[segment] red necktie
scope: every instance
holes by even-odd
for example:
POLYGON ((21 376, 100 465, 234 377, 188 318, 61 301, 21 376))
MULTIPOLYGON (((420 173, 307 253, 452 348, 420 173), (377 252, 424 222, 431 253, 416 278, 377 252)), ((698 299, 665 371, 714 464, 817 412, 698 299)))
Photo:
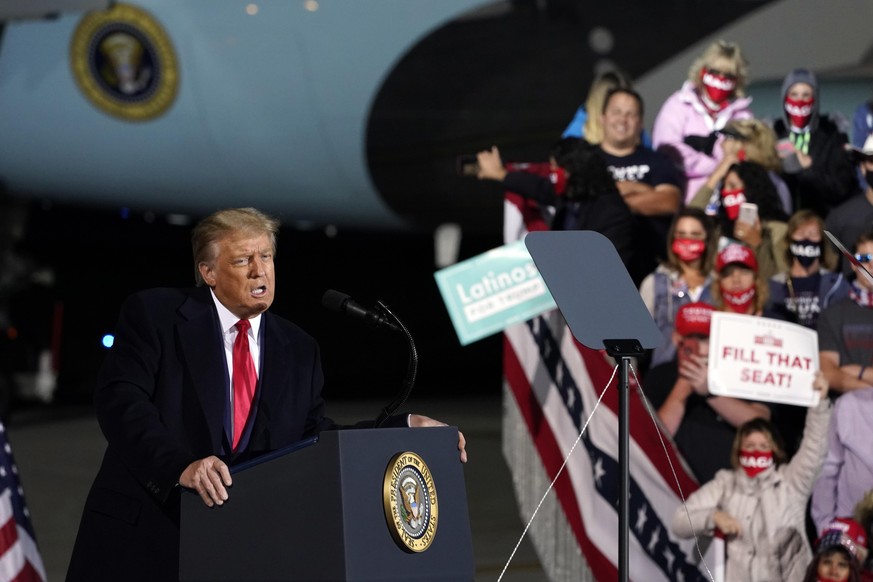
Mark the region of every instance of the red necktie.
POLYGON ((257 376, 249 348, 248 331, 251 327, 248 320, 240 320, 236 325, 238 332, 234 344, 232 353, 233 367, 233 375, 232 379, 234 411, 233 424, 233 449, 236 450, 250 411, 257 381, 257 376))

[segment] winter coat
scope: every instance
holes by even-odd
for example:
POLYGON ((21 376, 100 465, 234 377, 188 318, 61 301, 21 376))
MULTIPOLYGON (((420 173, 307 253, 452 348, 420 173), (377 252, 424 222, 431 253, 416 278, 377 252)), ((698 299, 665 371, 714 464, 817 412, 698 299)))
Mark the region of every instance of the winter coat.
POLYGON ((817 406, 809 408, 803 438, 798 452, 788 463, 770 467, 752 479, 741 469, 719 471, 714 478, 688 497, 687 506, 691 521, 682 506, 674 514, 671 527, 674 533, 681 538, 690 538, 694 534, 712 536, 715 529, 713 517, 716 510, 724 511, 740 523, 741 533, 727 541, 726 582, 790 582, 803 579, 804 573, 813 556, 805 534, 806 506, 826 452, 828 427, 832 410, 830 400, 825 398, 817 406))
MULTIPOLYGON (((812 161, 808 168, 786 170, 784 178, 793 196, 794 209, 811 209, 821 216, 826 217, 829 211, 858 192, 858 184, 856 171, 845 148, 849 139, 835 121, 820 112, 818 83, 814 74, 805 69, 796 69, 787 75, 782 84, 781 98, 783 103, 791 87, 798 83, 805 83, 813 89, 815 99, 807 128, 808 136, 808 153, 812 161)), ((783 106, 782 118, 772 125, 778 139, 788 139, 790 132, 790 119, 783 106)))
POLYGON ((687 180, 685 195, 686 203, 697 192, 717 166, 723 154, 717 140, 710 155, 699 151, 686 144, 684 140, 688 136, 709 136, 715 131, 723 128, 729 120, 753 118, 753 115, 749 108, 751 97, 738 98, 730 103, 713 119, 703 105, 691 82, 686 81, 680 90, 669 97, 661 108, 654 122, 652 138, 654 148, 667 154, 673 159, 682 163, 687 180))

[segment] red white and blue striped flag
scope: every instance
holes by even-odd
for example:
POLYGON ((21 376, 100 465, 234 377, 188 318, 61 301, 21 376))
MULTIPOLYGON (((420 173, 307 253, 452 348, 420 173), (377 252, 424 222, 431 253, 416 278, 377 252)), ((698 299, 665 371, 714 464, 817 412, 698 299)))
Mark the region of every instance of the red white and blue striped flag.
POLYGON ((36 542, 12 450, 7 438, 5 427, 0 421, 0 582, 44 582, 46 578, 43 563, 36 542))
MULTIPOLYGON (((611 376, 614 366, 603 353, 585 348, 574 339, 559 312, 554 311, 504 331, 504 453, 512 473, 522 517, 527 520, 555 475, 611 376)), ((615 580, 618 576, 618 392, 616 379, 595 413, 583 438, 529 531, 546 573, 553 580, 615 580)), ((681 505, 680 487, 685 497, 699 487, 667 436, 663 437, 676 475, 675 479, 655 427, 635 387, 631 385, 630 412, 630 434, 629 577, 639 582, 708 580, 699 567, 692 541, 676 539, 668 529, 675 509, 681 505)), ((513 242, 529 231, 545 229, 548 220, 534 204, 508 192, 505 202, 504 242, 513 242)))

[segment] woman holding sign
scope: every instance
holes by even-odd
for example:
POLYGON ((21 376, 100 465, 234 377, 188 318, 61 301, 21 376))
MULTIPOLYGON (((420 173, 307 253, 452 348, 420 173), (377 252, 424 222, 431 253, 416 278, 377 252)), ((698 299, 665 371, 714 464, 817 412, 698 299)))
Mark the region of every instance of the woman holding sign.
POLYGON ((788 463, 777 431, 770 422, 759 418, 750 421, 738 428, 732 451, 732 470, 722 470, 687 499, 686 506, 678 508, 673 517, 671 528, 678 537, 688 538, 698 534, 711 536, 719 529, 727 541, 726 582, 747 582, 781 580, 801 580, 812 555, 805 533, 805 516, 807 502, 826 451, 826 436, 831 414, 831 403, 827 397, 828 385, 823 375, 818 373, 812 387, 819 395, 819 403, 808 410, 804 434, 799 451, 788 463))

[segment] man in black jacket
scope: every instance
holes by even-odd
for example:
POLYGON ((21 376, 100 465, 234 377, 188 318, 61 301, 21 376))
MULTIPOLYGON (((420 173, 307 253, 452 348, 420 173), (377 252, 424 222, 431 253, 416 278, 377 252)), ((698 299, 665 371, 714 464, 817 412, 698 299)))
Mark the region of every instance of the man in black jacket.
MULTIPOLYGON (((195 490, 207 506, 220 505, 229 499, 230 465, 288 445, 337 425, 324 416, 323 381, 318 346, 312 338, 295 325, 267 311, 273 300, 275 289, 273 260, 278 222, 253 208, 219 211, 199 223, 192 234, 197 289, 152 289, 135 294, 124 303, 116 331, 116 341, 100 373, 95 397, 99 423, 109 445, 87 500, 66 580, 75 581, 116 580, 152 582, 178 580, 180 486, 195 490)), ((390 426, 433 426, 442 424, 426 417, 411 415, 388 420, 390 426)), ((462 462, 466 457, 462 435, 459 441, 462 462)))

